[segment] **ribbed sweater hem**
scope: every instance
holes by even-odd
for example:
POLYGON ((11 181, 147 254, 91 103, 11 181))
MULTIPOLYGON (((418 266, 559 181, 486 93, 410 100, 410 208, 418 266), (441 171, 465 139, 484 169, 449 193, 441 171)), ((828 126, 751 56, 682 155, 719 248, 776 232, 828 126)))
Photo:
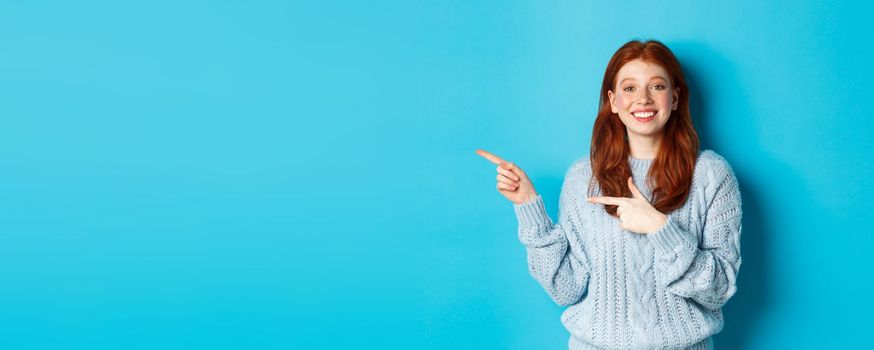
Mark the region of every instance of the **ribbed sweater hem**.
MULTIPOLYGON (((606 350, 604 349, 588 343, 575 336, 571 335, 569 341, 569 350, 606 350)), ((698 342, 687 347, 679 348, 675 348, 675 350, 713 350, 714 346, 712 336, 698 342)))
POLYGON ((668 215, 668 219, 666 224, 656 231, 648 235, 661 255, 666 255, 676 253, 680 250, 685 248, 690 249, 696 248, 695 238, 689 233, 680 228, 671 215, 668 215))
POLYGON ((538 194, 536 197, 522 204, 514 204, 514 211, 515 211, 519 226, 525 228, 548 228, 552 226, 552 223, 546 211, 542 196, 538 194))

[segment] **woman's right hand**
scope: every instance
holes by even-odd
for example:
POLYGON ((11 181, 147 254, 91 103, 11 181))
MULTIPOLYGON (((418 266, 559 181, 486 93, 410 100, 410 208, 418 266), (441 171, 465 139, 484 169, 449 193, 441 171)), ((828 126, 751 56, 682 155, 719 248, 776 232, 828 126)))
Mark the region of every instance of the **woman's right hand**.
POLYGON ((537 193, 532 183, 523 170, 511 162, 507 162, 500 158, 482 149, 477 149, 476 153, 493 163, 497 165, 497 189, 502 195, 515 204, 521 204, 529 201, 537 197, 537 193))

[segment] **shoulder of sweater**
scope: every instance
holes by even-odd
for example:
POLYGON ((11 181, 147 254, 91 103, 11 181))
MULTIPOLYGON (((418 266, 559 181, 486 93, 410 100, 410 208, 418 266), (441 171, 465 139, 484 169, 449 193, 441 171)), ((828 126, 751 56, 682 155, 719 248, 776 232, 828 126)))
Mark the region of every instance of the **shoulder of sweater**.
POLYGON ((718 182, 719 181, 728 176, 735 177, 733 169, 729 162, 725 158, 714 151, 709 149, 700 151, 696 167, 701 167, 703 171, 702 174, 707 176, 718 182))
POLYGON ((565 173, 564 180, 566 184, 575 184, 575 186, 583 184, 588 182, 591 175, 591 168, 589 164, 589 157, 585 156, 577 159, 573 161, 565 173))
POLYGON ((571 164, 567 171, 566 177, 574 176, 587 177, 587 175, 591 173, 590 160, 589 156, 585 156, 577 159, 571 164))

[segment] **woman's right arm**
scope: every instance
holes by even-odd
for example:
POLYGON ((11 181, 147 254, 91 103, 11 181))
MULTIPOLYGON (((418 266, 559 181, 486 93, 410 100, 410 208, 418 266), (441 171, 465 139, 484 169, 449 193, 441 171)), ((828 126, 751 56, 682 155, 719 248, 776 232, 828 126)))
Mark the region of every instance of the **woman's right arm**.
POLYGON ((514 208, 519 224, 519 239, 525 246, 527 251, 529 272, 541 285, 558 305, 572 305, 579 302, 586 290, 590 276, 589 264, 585 254, 581 252, 579 256, 570 246, 568 237, 574 237, 574 227, 569 221, 569 201, 573 199, 569 194, 569 177, 566 177, 560 197, 560 208, 559 223, 553 225, 545 210, 542 197, 538 196, 532 200, 522 204, 514 204, 514 208))
POLYGON ((577 303, 582 297, 587 287, 590 274, 586 257, 581 247, 575 251, 569 246, 568 235, 575 237, 571 220, 573 216, 572 208, 577 207, 571 204, 578 196, 572 195, 574 165, 566 174, 560 197, 560 208, 559 224, 553 225, 545 210, 542 197, 538 195, 526 173, 512 162, 507 162, 499 157, 483 150, 478 149, 476 153, 497 165, 497 190, 513 203, 519 225, 519 238, 526 247, 530 274, 540 283, 555 302, 561 305, 571 305, 577 303), (578 257, 576 251, 580 252, 578 257))

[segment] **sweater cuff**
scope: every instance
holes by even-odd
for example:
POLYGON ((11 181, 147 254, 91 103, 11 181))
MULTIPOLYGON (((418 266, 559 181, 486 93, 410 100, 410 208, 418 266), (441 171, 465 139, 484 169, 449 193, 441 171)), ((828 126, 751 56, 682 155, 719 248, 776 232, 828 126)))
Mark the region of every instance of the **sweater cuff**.
POLYGON ((520 228, 526 228, 531 227, 546 228, 551 227, 551 221, 546 212, 545 206, 541 195, 538 195, 534 198, 521 204, 514 204, 514 209, 520 228))
POLYGON ((656 231, 648 235, 654 244, 657 250, 663 255, 675 254, 679 250, 685 247, 698 247, 693 236, 688 232, 679 227, 672 216, 668 215, 668 219, 666 224, 656 231))

